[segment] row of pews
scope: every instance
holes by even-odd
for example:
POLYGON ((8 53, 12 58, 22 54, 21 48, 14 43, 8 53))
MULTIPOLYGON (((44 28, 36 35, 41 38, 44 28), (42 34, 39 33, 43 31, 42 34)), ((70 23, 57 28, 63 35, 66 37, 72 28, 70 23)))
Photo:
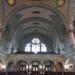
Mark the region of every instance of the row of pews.
POLYGON ((75 75, 75 72, 46 72, 41 74, 38 72, 33 72, 29 73, 25 72, 0 72, 0 75, 75 75))

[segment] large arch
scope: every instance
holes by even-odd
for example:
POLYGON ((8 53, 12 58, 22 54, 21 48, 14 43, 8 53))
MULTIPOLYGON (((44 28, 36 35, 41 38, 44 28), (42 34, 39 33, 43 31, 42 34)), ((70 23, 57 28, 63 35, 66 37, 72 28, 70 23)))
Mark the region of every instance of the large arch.
MULTIPOLYGON (((65 24, 66 26, 67 23, 64 16, 61 12, 62 11, 58 11, 60 10, 56 7, 43 3, 41 4, 42 3, 37 3, 35 2, 28 5, 24 4, 23 4, 14 8, 8 13, 7 17, 8 19, 7 20, 16 12, 18 11, 26 8, 38 6, 39 7, 43 7, 49 10, 50 10, 50 9, 56 13, 57 11, 57 15, 58 14, 62 17, 65 24)), ((6 20, 6 22, 7 22, 7 21, 6 20)))
MULTIPOLYGON (((28 35, 29 33, 29 35, 33 34, 34 37, 34 34, 39 35, 37 34, 42 34, 46 36, 48 39, 50 45, 50 42, 52 42, 52 47, 51 45, 52 49, 51 47, 52 50, 55 43, 55 40, 56 42, 58 38, 59 42, 61 40, 65 40, 64 35, 65 37, 66 31, 66 26, 67 22, 66 22, 64 17, 62 13, 55 7, 51 6, 49 6, 45 4, 42 5, 37 3, 37 4, 35 3, 30 5, 24 5, 26 4, 17 7, 12 10, 9 13, 7 17, 8 18, 6 22, 6 26, 9 25, 12 29, 11 33, 9 34, 12 34, 13 37, 10 37, 12 41, 10 42, 14 41, 12 45, 11 49, 13 49, 14 44, 13 46, 13 44, 16 43, 17 45, 17 47, 15 48, 22 50, 22 52, 24 48, 24 44, 27 42, 22 42, 27 40, 27 36, 26 38, 27 35, 29 39, 30 39, 28 35), (30 15, 25 15, 28 13, 30 13, 30 15), (49 39, 51 40, 53 41, 49 41, 49 39), (43 10, 45 11, 40 11, 43 10), (46 12, 47 14, 44 13, 46 12), (22 48, 19 47, 21 46, 22 48), (23 44, 23 48, 22 46, 23 44)), ((6 32, 6 29, 5 30, 6 32)), ((50 50, 50 47, 49 48, 50 50)))
POLYGON ((13 62, 9 62, 6 67, 6 71, 14 71, 15 66, 13 62))
POLYGON ((26 71, 27 62, 24 60, 19 60, 18 62, 17 60, 15 67, 16 65, 16 70, 19 71, 26 71))

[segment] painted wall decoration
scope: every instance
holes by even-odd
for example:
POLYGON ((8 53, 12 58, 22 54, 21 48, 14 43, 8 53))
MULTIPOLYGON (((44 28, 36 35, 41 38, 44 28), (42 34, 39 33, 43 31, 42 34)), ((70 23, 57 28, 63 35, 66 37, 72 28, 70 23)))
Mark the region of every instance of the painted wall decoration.
POLYGON ((8 5, 13 6, 16 2, 16 0, 6 0, 8 4, 8 5))

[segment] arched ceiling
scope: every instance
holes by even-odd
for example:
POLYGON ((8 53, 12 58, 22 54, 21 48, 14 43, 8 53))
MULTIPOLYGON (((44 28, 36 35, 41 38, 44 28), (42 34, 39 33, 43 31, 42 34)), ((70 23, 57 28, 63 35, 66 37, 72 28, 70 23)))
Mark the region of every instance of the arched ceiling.
POLYGON ((25 36, 31 33, 35 33, 36 35, 36 32, 49 36, 53 39, 54 37, 54 40, 57 35, 59 38, 64 36, 62 35, 63 33, 63 28, 65 27, 65 23, 63 22, 63 18, 61 17, 62 15, 60 17, 60 13, 59 15, 57 10, 57 12, 54 11, 57 9, 54 10, 40 6, 36 5, 33 6, 27 7, 25 9, 25 6, 22 8, 14 12, 13 10, 14 13, 9 17, 9 18, 7 22, 8 23, 6 24, 11 26, 13 35, 15 34, 16 39, 20 40, 24 39, 25 40, 24 36, 25 36))

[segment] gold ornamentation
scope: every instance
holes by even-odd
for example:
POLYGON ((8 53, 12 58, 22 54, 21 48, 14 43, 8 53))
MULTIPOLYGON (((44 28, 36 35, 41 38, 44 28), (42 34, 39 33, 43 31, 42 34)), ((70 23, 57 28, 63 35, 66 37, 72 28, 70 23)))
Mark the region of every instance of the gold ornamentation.
POLYGON ((57 6, 61 7, 62 6, 65 4, 65 0, 57 0, 57 6))
POLYGON ((7 3, 10 5, 14 5, 15 4, 15 0, 7 0, 7 3))

